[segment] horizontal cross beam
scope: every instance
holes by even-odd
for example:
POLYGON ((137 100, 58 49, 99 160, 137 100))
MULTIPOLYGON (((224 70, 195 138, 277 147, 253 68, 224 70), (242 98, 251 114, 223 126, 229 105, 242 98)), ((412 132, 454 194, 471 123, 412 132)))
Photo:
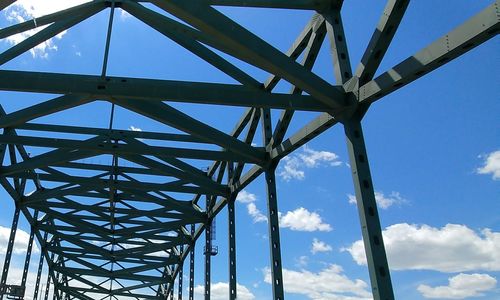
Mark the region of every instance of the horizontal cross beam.
POLYGON ((0 70, 0 90, 58 94, 64 94, 69 93, 86 95, 90 94, 97 99, 107 99, 111 97, 122 99, 130 99, 140 101, 166 101, 250 107, 259 107, 313 111, 326 111, 332 108, 315 100, 311 96, 270 93, 263 90, 259 90, 241 85, 228 84, 190 82, 180 81, 115 77, 108 77, 104 79, 100 76, 67 74, 0 70))

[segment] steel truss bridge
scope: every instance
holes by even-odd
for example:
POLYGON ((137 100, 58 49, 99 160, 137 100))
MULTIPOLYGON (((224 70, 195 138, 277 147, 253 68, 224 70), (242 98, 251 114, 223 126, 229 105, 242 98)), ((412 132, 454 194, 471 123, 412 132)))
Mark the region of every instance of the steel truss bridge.
MULTIPOLYGON (((48 99, 11 113, 0 108, 0 153, 3 163, 0 169, 0 183, 16 204, 0 285, 3 296, 23 298, 33 244, 36 240, 41 248, 34 298, 38 300, 42 268, 47 264, 49 275, 45 287, 53 286, 55 299, 172 299, 176 288, 179 300, 183 297, 183 274, 189 278, 187 299, 194 299, 194 250, 196 242, 204 234, 205 264, 205 299, 210 299, 212 240, 212 221, 218 213, 228 209, 229 299, 237 299, 235 198, 240 191, 259 176, 264 176, 267 189, 267 211, 273 300, 284 299, 275 171, 280 160, 334 125, 344 127, 374 299, 394 299, 361 124, 370 105, 497 35, 499 28, 499 0, 495 1, 478 14, 420 51, 378 76, 374 76, 393 38, 410 0, 389 0, 360 62, 352 70, 341 17, 342 0, 158 0, 144 1, 122 0, 96 0, 1 29, 0 40, 45 25, 42 30, 0 54, 1 66, 41 43, 103 11, 109 11, 109 23, 101 75, 87 75, 0 70, 0 90, 44 94, 48 99), (120 8, 234 79, 239 84, 223 84, 107 76, 107 66, 115 8, 120 8), (283 53, 217 10, 218 6, 231 6, 302 10, 310 13, 311 18, 287 52, 283 53), (95 102, 103 101, 176 129, 175 133, 118 130, 113 128, 113 115, 108 128, 98 128, 37 123, 36 119, 95 102), (246 109, 232 131, 223 132, 171 106, 169 102, 242 107, 246 109), (18 221, 21 213, 32 226, 22 280, 17 286, 6 285, 18 221), (336 83, 332 85, 311 71, 323 43, 329 43, 336 83), (287 132, 295 111, 318 112, 315 119, 296 132, 287 132), (229 56, 271 74, 265 82, 260 82, 228 60, 229 56), (288 94, 273 91, 281 80, 293 86, 288 94), (95 163, 92 158, 103 158, 110 163, 95 163), (279 122, 272 122, 271 113, 279 114, 279 122), (55 134, 65 134, 66 138, 50 138, 55 134), (203 171, 201 165, 211 166, 203 171)), ((0 0, 0 10, 6 9, 14 0, 0 0)))

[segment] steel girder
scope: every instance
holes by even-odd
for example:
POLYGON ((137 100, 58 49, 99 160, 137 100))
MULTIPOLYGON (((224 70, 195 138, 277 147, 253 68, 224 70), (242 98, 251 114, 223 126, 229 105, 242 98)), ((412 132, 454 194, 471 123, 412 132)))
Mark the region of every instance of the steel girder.
MULTIPOLYGON (((60 95, 20 110, 7 113, 0 109, 0 154, 4 159, 0 171, 0 182, 32 226, 32 234, 42 246, 42 256, 47 262, 57 298, 86 299, 113 297, 156 299, 173 295, 175 279, 182 273, 184 260, 191 255, 189 298, 193 297, 195 243, 210 222, 228 203, 229 209, 229 241, 230 299, 236 299, 236 246, 234 204, 237 193, 264 172, 267 184, 271 258, 274 299, 284 299, 274 170, 281 159, 334 125, 341 123, 345 128, 374 299, 394 299, 360 121, 372 103, 467 52, 498 34, 499 25, 497 1, 453 31, 379 76, 373 77, 389 46, 408 5, 408 0, 389 0, 359 65, 353 74, 340 12, 343 0, 252 0, 168 1, 97 0, 1 29, 0 39, 43 26, 37 33, 0 54, 0 67, 42 42, 106 9, 111 10, 102 73, 98 75, 47 73, 0 69, 0 90, 60 95), (115 7, 120 7, 162 35, 183 47, 235 80, 239 84, 225 84, 106 76, 111 30, 115 7), (213 6, 232 6, 292 9, 310 11, 311 19, 287 52, 282 52, 218 11, 213 6), (109 128, 36 122, 36 120, 97 102, 111 104, 160 123, 172 132, 141 132, 113 128, 112 113, 109 128), (226 133, 170 105, 175 102, 180 106, 184 103, 247 108, 233 130, 226 133), (336 83, 332 85, 311 71, 326 36, 329 41, 336 83), (226 54, 271 74, 266 81, 260 82, 228 60, 226 54), (293 134, 287 131, 296 111, 320 113, 315 119, 293 134), (288 94, 273 92, 280 81, 286 81, 292 86, 288 94), (253 146, 256 130, 261 127, 263 141, 253 146), (269 114, 280 111, 278 122, 273 126, 269 114), (198 204, 203 194, 213 201, 206 206, 198 204), (199 168, 206 164, 211 165, 206 171, 199 168), (66 137, 50 138, 55 133, 66 137)), ((0 11, 16 1, 0 0, 0 11)))

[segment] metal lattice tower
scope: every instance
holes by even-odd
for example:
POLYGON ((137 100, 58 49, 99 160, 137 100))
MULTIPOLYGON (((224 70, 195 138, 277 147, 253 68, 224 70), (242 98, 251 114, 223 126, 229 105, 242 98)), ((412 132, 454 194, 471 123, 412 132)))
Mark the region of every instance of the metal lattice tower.
MULTIPOLYGON (((110 11, 101 75, 85 75, 6 70, 0 67, 0 90, 5 91, 60 95, 13 112, 0 111, 0 153, 3 163, 0 169, 0 183, 15 202, 16 210, 0 285, 1 292, 22 295, 34 239, 42 246, 35 292, 39 294, 41 271, 46 261, 50 277, 46 287, 45 298, 52 284, 55 299, 101 299, 114 297, 139 299, 172 299, 176 277, 182 279, 184 268, 189 279, 188 299, 193 299, 194 249, 196 242, 205 232, 205 298, 210 300, 211 225, 214 218, 227 207, 229 230, 229 299, 237 298, 235 199, 239 192, 259 176, 265 177, 266 185, 273 300, 284 299, 275 169, 281 159, 333 126, 344 126, 374 300, 394 298, 361 123, 371 104, 496 36, 499 29, 499 4, 498 0, 445 36, 378 76, 374 76, 393 38, 410 0, 389 0, 359 65, 352 71, 341 16, 342 0, 157 0, 145 1, 123 0, 95 0, 72 8, 0 29, 0 39, 41 26, 47 26, 39 32, 0 54, 1 66, 50 38, 103 11, 110 11), (162 35, 178 44, 235 80, 238 84, 209 83, 107 76, 107 67, 115 8, 121 8, 162 35), (311 18, 288 51, 283 53, 214 8, 218 6, 231 6, 294 9, 310 12, 311 18), (96 102, 108 102, 112 107, 109 127, 104 128, 36 123, 39 118, 96 102), (172 102, 247 108, 231 132, 223 132, 175 108, 172 102), (18 287, 5 285, 19 216, 24 216, 32 226, 23 280, 18 287), (173 133, 123 130, 113 128, 113 113, 116 107, 133 112, 177 130, 173 133), (336 83, 331 84, 311 71, 323 42, 329 43, 336 83), (318 112, 318 117, 295 133, 286 134, 296 111, 318 112), (271 74, 265 82, 260 82, 226 59, 225 54, 271 74), (274 91, 280 81, 286 81, 293 87, 288 95, 274 91), (280 113, 279 121, 272 125, 271 113, 280 113), (51 138, 56 133, 70 138, 51 138), (211 166, 205 171, 199 166, 211 166)), ((16 1, 0 0, 0 11, 16 1)), ((182 298, 182 280, 177 295, 182 298)))

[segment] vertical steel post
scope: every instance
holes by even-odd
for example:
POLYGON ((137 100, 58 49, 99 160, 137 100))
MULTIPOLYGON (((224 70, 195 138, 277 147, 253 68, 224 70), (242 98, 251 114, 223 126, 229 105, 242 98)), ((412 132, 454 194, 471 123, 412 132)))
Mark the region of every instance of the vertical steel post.
POLYGON ((38 300, 38 295, 39 291, 40 283, 43 267, 44 258, 43 254, 45 250, 46 244, 48 234, 46 231, 44 234, 44 238, 40 246, 41 247, 40 252, 40 257, 39 261, 37 274, 34 293, 33 299, 35 300, 38 300))
POLYGON ((28 245, 25 261, 23 271, 21 283, 21 286, 24 287, 26 286, 26 282, 29 269, 30 262, 32 251, 34 239, 34 236, 36 228, 36 223, 38 219, 38 210, 36 210, 35 209, 33 218, 35 223, 31 225, 30 235, 28 245))
POLYGON ((267 189, 267 197, 269 235, 271 257, 271 272, 273 296, 274 300, 284 300, 284 292, 282 272, 281 250, 279 230, 278 208, 277 203, 275 176, 275 168, 266 170, 265 174, 267 189))
POLYGON ((237 299, 237 290, 236 267, 236 245, 235 214, 235 205, 234 201, 233 196, 231 196, 228 203, 228 212, 229 242, 229 287, 230 287, 229 294, 229 299, 233 300, 237 299))
MULTIPOLYGON (((180 268, 178 276, 178 300, 182 300, 183 286, 183 270, 184 264, 182 260, 180 263, 180 268)), ((184 251, 184 245, 180 245, 180 252, 179 256, 182 256, 184 251)))
POLYGON ((49 272, 47 274, 47 279, 45 291, 44 300, 48 300, 48 298, 50 287, 51 282, 50 279, 50 264, 49 266, 49 272))
MULTIPOLYGON (((233 300, 237 299, 237 289, 236 266, 236 242, 235 207, 235 202, 237 194, 232 191, 228 197, 228 246, 229 252, 228 256, 229 262, 229 299, 233 300)), ((228 175, 231 184, 232 184, 233 172, 233 163, 228 163, 228 175)))
MULTIPOLYGON (((211 238, 212 223, 212 219, 209 217, 206 223, 205 234, 206 241, 205 242, 205 247, 204 251, 205 259, 205 300, 210 300, 211 276, 211 254, 212 242, 211 238)), ((207 212, 209 209, 210 205, 208 196, 207 199, 207 212)))
MULTIPOLYGON (((193 242, 190 253, 190 261, 189 282, 189 300, 194 300, 194 281, 195 255, 195 245, 194 240, 193 242)), ((195 224, 191 224, 191 237, 194 238, 195 232, 195 224)))
MULTIPOLYGON (((50 275, 52 267, 51 265, 54 261, 55 255, 55 253, 51 253, 50 261, 47 262, 48 267, 47 280, 46 288, 45 293, 44 300, 48 300, 48 297, 50 289, 51 280, 50 275)), ((54 292, 53 299, 55 296, 55 290, 54 292)))
MULTIPOLYGON (((58 271, 57 274, 53 283, 53 298, 60 300, 61 298, 60 292, 61 292, 59 287, 60 281, 60 275, 61 275, 58 271)), ((57 264, 60 267, 62 267, 62 259, 60 255, 58 255, 57 264)))
MULTIPOLYGON (((20 209, 16 206, 12 223, 10 235, 4 262, 2 274, 0 282, 0 286, 2 289, 5 287, 8 275, 9 268, 14 245, 16 232, 17 230, 19 217, 20 213, 20 209)), ((3 298, 3 294, 4 293, 0 294, 0 300, 4 299, 3 298)))
POLYGON ((393 300, 394 298, 390 274, 384 245, 379 217, 375 198, 373 185, 367 155, 360 118, 356 118, 344 123, 344 128, 347 139, 348 150, 354 184, 359 216, 362 229, 362 233, 368 265, 374 300, 393 300))
MULTIPOLYGON (((282 272, 281 247, 280 241, 278 211, 276 186, 275 173, 277 164, 273 163, 265 170, 265 175, 267 191, 267 205, 268 225, 270 248, 271 272, 273 299, 276 300, 284 300, 284 292, 282 272)), ((272 134, 271 114, 270 109, 262 109, 262 121, 263 143, 266 147, 267 152, 271 150, 272 134)))

